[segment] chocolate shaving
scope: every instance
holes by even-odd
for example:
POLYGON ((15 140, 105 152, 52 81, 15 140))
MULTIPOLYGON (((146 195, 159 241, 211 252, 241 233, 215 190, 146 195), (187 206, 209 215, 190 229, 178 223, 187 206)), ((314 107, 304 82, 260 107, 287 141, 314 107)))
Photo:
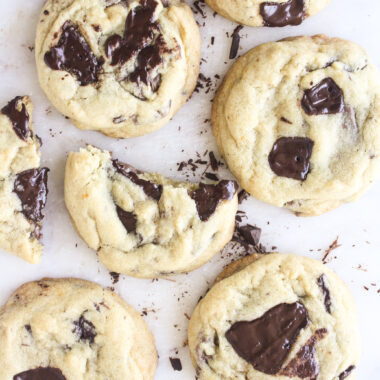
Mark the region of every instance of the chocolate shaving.
POLYGON ((229 59, 235 59, 237 55, 240 43, 240 38, 241 38, 239 33, 243 28, 243 26, 242 25, 238 25, 234 30, 232 34, 232 41, 230 50, 229 59))

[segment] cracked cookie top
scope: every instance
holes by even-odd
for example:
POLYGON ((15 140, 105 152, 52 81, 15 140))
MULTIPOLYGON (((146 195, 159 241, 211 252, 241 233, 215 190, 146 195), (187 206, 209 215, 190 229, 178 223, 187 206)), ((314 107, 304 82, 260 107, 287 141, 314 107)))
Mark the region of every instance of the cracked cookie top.
POLYGON ((199 69, 200 41, 199 32, 189 6, 177 0, 136 0, 132 1, 118 0, 62 0, 58 1, 50 0, 44 6, 38 27, 36 41, 36 57, 40 82, 42 87, 53 104, 79 128, 97 130, 114 137, 130 137, 146 134, 164 125, 190 95, 195 85, 199 69))

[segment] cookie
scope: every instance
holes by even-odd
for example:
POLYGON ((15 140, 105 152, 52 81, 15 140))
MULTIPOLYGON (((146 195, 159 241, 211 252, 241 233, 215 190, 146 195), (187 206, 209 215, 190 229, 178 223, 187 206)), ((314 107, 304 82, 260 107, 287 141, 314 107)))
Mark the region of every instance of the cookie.
POLYGON ((199 71, 200 55, 200 33, 190 8, 179 0, 48 0, 43 9, 37 29, 36 44, 36 59, 40 84, 47 96, 57 109, 71 120, 79 129, 96 130, 112 137, 124 138, 138 136, 153 132, 167 123, 190 96, 195 87, 199 71))
POLYGON ((335 380, 353 379, 360 354, 360 342, 355 305, 348 288, 338 276, 320 262, 305 257, 275 253, 264 255, 260 258, 254 257, 250 260, 244 259, 239 266, 235 265, 236 272, 227 271, 198 304, 190 320, 188 335, 190 352, 199 380, 234 379, 238 380, 283 379, 335 380))
POLYGON ((0 114, 0 249, 10 252, 31 263, 37 263, 41 260, 43 247, 40 241, 42 233, 43 210, 45 206, 48 191, 47 184, 48 168, 40 168, 40 150, 41 140, 34 132, 32 120, 32 104, 28 96, 15 98, 2 108, 0 114))
POLYGON ((66 164, 65 183, 65 202, 75 227, 83 239, 92 249, 96 250, 101 261, 111 271, 137 277, 152 278, 191 271, 206 263, 230 241, 233 234, 238 202, 236 182, 224 180, 216 184, 174 182, 158 174, 144 173, 111 157, 110 152, 97 149, 90 146, 77 153, 70 153, 66 164))
POLYGON ((258 46, 237 60, 228 73, 214 100, 212 115, 213 130, 221 153, 226 160, 230 169, 245 190, 258 199, 280 207, 285 207, 300 215, 318 215, 359 198, 380 175, 380 87, 379 74, 371 63, 367 54, 361 47, 349 41, 318 35, 313 37, 297 37, 258 46))
POLYGON ((241 24, 252 26, 283 27, 289 25, 299 25, 307 18, 312 16, 322 10, 331 0, 278 0, 274 1, 252 0, 206 0, 206 2, 211 8, 224 17, 241 24))
POLYGON ((124 302, 117 294, 94 283, 78 279, 45 279, 25 284, 16 290, 0 311, 0 379, 27 380, 82 380, 86 379, 101 380, 118 380, 122 379, 139 380, 152 380, 157 366, 157 355, 153 337, 144 321, 136 310, 124 302))

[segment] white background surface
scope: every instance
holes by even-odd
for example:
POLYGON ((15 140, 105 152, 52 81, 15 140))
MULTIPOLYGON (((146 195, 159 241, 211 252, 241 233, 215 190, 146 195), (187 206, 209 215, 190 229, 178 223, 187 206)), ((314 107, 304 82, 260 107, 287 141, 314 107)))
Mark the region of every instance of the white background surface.
MULTIPOLYGON (((217 151, 209 126, 204 120, 209 118, 210 104, 214 91, 196 93, 166 127, 151 135, 129 140, 115 140, 94 132, 81 132, 53 108, 39 88, 34 61, 34 53, 27 48, 34 45, 35 29, 44 0, 0 0, 0 103, 1 107, 16 95, 30 94, 35 106, 34 119, 36 132, 43 138, 42 163, 50 168, 49 193, 44 230, 45 253, 42 263, 34 266, 0 251, 0 303, 5 302, 11 292, 24 282, 47 276, 71 276, 85 278, 112 287, 110 274, 98 261, 94 252, 86 247, 72 227, 63 201, 63 172, 67 153, 89 143, 114 151, 117 158, 144 170, 157 171, 177 179, 184 179, 184 174, 176 171, 178 161, 195 157, 195 150, 202 153, 207 149, 217 151)), ((341 246, 331 254, 332 260, 329 264, 350 286, 358 307, 363 346, 363 353, 356 380, 380 380, 380 357, 378 345, 380 340, 380 240, 379 222, 380 204, 380 182, 359 201, 322 216, 305 219, 297 218, 288 212, 251 199, 240 207, 248 212, 249 222, 263 228, 262 243, 268 247, 277 246, 279 251, 299 254, 321 259, 325 250, 338 235, 341 246)), ((160 359, 156 380, 187 379, 194 379, 195 374, 190 361, 187 347, 183 347, 186 336, 187 320, 185 314, 190 315, 199 298, 213 281, 216 275, 230 259, 222 259, 219 254, 213 261, 190 274, 157 281, 141 280, 123 276, 114 288, 124 299, 140 311, 147 310, 146 320, 155 335, 160 359), (180 357, 184 368, 182 372, 174 372, 169 362, 170 357, 180 357)), ((294 35, 323 33, 352 40, 364 46, 369 52, 375 65, 380 69, 380 2, 376 0, 332 0, 331 4, 323 11, 300 26, 275 29, 246 27, 242 30, 241 53, 258 44, 294 35)), ((219 74, 222 78, 232 63, 228 58, 231 39, 226 35, 231 33, 237 25, 213 14, 209 7, 202 5, 207 18, 196 15, 203 38, 203 62, 200 71, 208 77, 219 74), (215 45, 210 45, 211 36, 215 36, 215 45)), ((193 180, 201 178, 197 173, 193 180)))

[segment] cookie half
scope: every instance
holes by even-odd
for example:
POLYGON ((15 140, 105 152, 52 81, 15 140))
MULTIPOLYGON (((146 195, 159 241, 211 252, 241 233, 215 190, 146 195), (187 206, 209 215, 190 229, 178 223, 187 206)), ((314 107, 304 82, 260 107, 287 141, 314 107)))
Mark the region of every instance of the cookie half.
POLYGON ((188 335, 190 352, 200 380, 234 379, 239 380, 280 379, 353 379, 360 354, 360 342, 355 305, 348 288, 338 276, 320 262, 300 256, 280 254, 268 254, 234 265, 237 273, 226 272, 198 304, 190 320, 188 335))
POLYGON ((36 43, 36 59, 40 83, 47 96, 57 109, 69 118, 79 129, 96 130, 113 137, 123 138, 143 135, 154 131, 166 124, 190 96, 195 86, 199 71, 200 55, 200 34, 191 10, 185 3, 178 0, 59 0, 48 0, 43 9, 37 30, 36 43))
POLYGON ((289 25, 299 25, 307 18, 312 16, 322 10, 331 0, 278 0, 274 1, 252 0, 206 0, 207 4, 222 16, 236 22, 250 26, 282 27, 289 25))
POLYGON ((47 184, 48 169, 40 167, 40 150, 41 141, 38 136, 33 132, 32 113, 33 106, 28 96, 15 98, 2 108, 0 114, 0 248, 14 254, 31 263, 37 263, 41 260, 43 247, 40 241, 42 233, 43 210, 45 206, 48 191, 47 184))
POLYGON ((237 60, 228 73, 214 100, 212 115, 213 129, 220 151, 243 188, 256 198, 280 207, 285 207, 301 215, 318 215, 333 209, 346 202, 357 200, 380 175, 380 84, 379 75, 363 48, 349 41, 319 35, 312 37, 297 37, 258 46, 237 60))
POLYGON ((0 311, 0 377, 4 379, 25 380, 45 379, 54 380, 82 380, 87 379, 102 380, 106 379, 111 380, 127 379, 136 380, 152 380, 157 366, 157 355, 153 337, 144 321, 136 310, 124 302, 118 295, 94 283, 77 279, 45 279, 25 284, 16 290, 0 311))
POLYGON ((112 271, 138 277, 151 278, 191 271, 207 262, 229 242, 233 234, 238 202, 236 182, 224 180, 214 184, 175 182, 157 174, 145 173, 112 158, 110 152, 97 149, 91 146, 76 153, 70 153, 66 164, 65 185, 65 201, 74 225, 81 236, 90 247, 98 252, 98 256, 104 265, 112 271))

